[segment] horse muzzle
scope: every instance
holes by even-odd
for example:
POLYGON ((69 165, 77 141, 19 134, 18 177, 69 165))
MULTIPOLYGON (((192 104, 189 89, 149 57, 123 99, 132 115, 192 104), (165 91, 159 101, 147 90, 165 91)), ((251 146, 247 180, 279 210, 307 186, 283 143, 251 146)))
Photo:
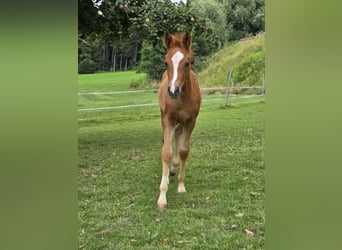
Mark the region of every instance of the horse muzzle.
POLYGON ((170 86, 168 88, 168 95, 173 99, 177 99, 181 92, 181 88, 177 86, 173 89, 175 90, 173 92, 170 86))

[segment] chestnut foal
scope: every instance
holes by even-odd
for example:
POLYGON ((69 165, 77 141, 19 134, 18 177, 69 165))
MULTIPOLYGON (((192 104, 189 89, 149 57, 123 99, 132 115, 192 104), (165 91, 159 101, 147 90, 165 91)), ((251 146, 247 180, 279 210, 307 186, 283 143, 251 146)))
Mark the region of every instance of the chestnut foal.
POLYGON ((185 166, 189 153, 189 141, 200 109, 201 99, 201 93, 198 81, 196 75, 191 69, 191 60, 193 56, 191 49, 191 37, 189 32, 175 35, 164 33, 164 44, 167 49, 167 53, 165 57, 165 62, 167 66, 167 70, 163 74, 159 90, 159 102, 161 114, 161 119, 163 131, 163 145, 161 155, 163 168, 161 181, 159 198, 157 204, 159 208, 165 208, 167 204, 166 194, 168 189, 169 179, 169 175, 175 175, 176 169, 180 164, 180 169, 178 177, 178 193, 182 193, 186 192, 184 183, 185 175, 185 166), (174 137, 174 147, 172 147, 172 141, 174 137), (172 165, 169 171, 169 164, 172 165))

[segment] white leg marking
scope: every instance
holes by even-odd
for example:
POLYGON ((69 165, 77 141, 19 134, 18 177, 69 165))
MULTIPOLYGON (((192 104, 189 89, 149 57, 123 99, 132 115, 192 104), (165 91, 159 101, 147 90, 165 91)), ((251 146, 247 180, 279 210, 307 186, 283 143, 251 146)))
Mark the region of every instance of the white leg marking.
POLYGON ((160 186, 160 193, 159 198, 157 203, 160 208, 165 208, 167 204, 166 193, 168 189, 169 179, 168 175, 166 176, 162 176, 162 178, 160 186))
POLYGON ((186 191, 185 187, 184 182, 180 182, 178 185, 178 189, 177 192, 180 193, 185 193, 186 191))
POLYGON ((171 58, 173 66, 173 77, 171 81, 171 85, 170 90, 173 94, 175 91, 175 87, 176 81, 178 77, 178 67, 181 60, 183 59, 184 55, 182 52, 178 51, 177 51, 171 58))

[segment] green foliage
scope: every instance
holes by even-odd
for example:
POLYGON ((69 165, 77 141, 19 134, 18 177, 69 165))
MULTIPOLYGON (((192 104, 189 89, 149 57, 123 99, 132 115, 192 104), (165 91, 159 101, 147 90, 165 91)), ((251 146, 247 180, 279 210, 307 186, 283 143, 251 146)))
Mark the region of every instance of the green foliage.
POLYGON ((160 79, 163 68, 163 59, 162 38, 165 31, 176 33, 186 31, 191 31, 193 40, 193 49, 196 55, 196 59, 193 68, 198 71, 203 68, 203 60, 224 46, 227 41, 235 41, 244 37, 256 34, 265 30, 264 15, 265 7, 264 0, 191 0, 188 6, 182 3, 176 4, 168 0, 79 0, 79 62, 88 57, 95 61, 99 69, 104 71, 121 69, 125 70, 134 68, 140 62, 140 71, 147 72, 150 79, 160 79), (122 57, 127 64, 123 68, 122 57))
POLYGON ((188 30, 192 31, 192 39, 193 43, 192 47, 196 55, 195 69, 199 68, 200 62, 203 58, 211 54, 221 47, 227 39, 229 32, 226 28, 225 21, 225 15, 223 5, 214 0, 207 2, 201 1, 196 1, 188 7, 183 4, 176 5, 169 0, 164 1, 146 1, 144 5, 126 10, 129 11, 139 12, 136 17, 129 19, 134 22, 134 26, 138 28, 142 34, 145 34, 146 39, 143 44, 141 52, 141 60, 139 70, 147 73, 149 79, 160 79, 164 68, 163 58, 166 50, 162 47, 162 38, 165 31, 176 33, 188 30))
POLYGON ((89 35, 93 32, 97 30, 98 31, 100 27, 99 22, 99 16, 96 8, 92 0, 78 0, 78 30, 79 36, 83 38, 89 35))
POLYGON ((141 60, 138 69, 142 71, 143 72, 147 73, 147 77, 150 79, 160 79, 165 69, 165 67, 163 55, 164 55, 166 50, 163 46, 162 42, 160 40, 154 47, 151 42, 145 41, 144 40, 143 46, 141 52, 141 60))
POLYGON ((226 7, 227 25, 231 27, 232 31, 231 35, 230 40, 237 40, 248 36, 255 35, 260 32, 265 30, 265 7, 264 0, 226 0, 226 7))
POLYGON ((85 58, 79 63, 78 68, 78 73, 82 74, 86 74, 93 73, 97 70, 97 66, 95 62, 89 58, 85 58))
POLYGON ((143 1, 133 0, 120 0, 115 3, 120 8, 125 11, 132 24, 132 31, 141 33, 142 37, 155 44, 162 38, 164 32, 177 33, 187 31, 193 31, 200 33, 207 30, 206 22, 206 18, 200 16, 193 10, 182 3, 178 4, 174 4, 169 0, 160 1, 156 0, 147 0, 143 1))
MULTIPOLYGON (((226 23, 226 19, 225 6, 219 2, 215 0, 194 0, 191 5, 191 10, 196 13, 200 16, 205 18, 208 31, 201 35, 205 35, 205 41, 211 48, 211 52, 216 50, 222 46, 228 39, 231 31, 230 32, 229 28, 226 23)), ((206 54, 201 52, 202 48, 198 47, 201 54, 206 54)), ((196 34, 197 36, 202 34, 196 34)), ((196 46, 196 42, 194 45, 196 46)))

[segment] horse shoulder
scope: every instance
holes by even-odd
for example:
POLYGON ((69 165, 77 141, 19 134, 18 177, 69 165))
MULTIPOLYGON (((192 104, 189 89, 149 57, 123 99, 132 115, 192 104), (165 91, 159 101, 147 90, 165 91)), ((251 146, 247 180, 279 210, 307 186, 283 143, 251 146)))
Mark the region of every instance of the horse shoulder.
POLYGON ((167 71, 164 71, 163 76, 162 74, 162 79, 161 79, 158 93, 158 97, 161 111, 165 111, 166 105, 166 96, 168 84, 168 80, 167 71))

